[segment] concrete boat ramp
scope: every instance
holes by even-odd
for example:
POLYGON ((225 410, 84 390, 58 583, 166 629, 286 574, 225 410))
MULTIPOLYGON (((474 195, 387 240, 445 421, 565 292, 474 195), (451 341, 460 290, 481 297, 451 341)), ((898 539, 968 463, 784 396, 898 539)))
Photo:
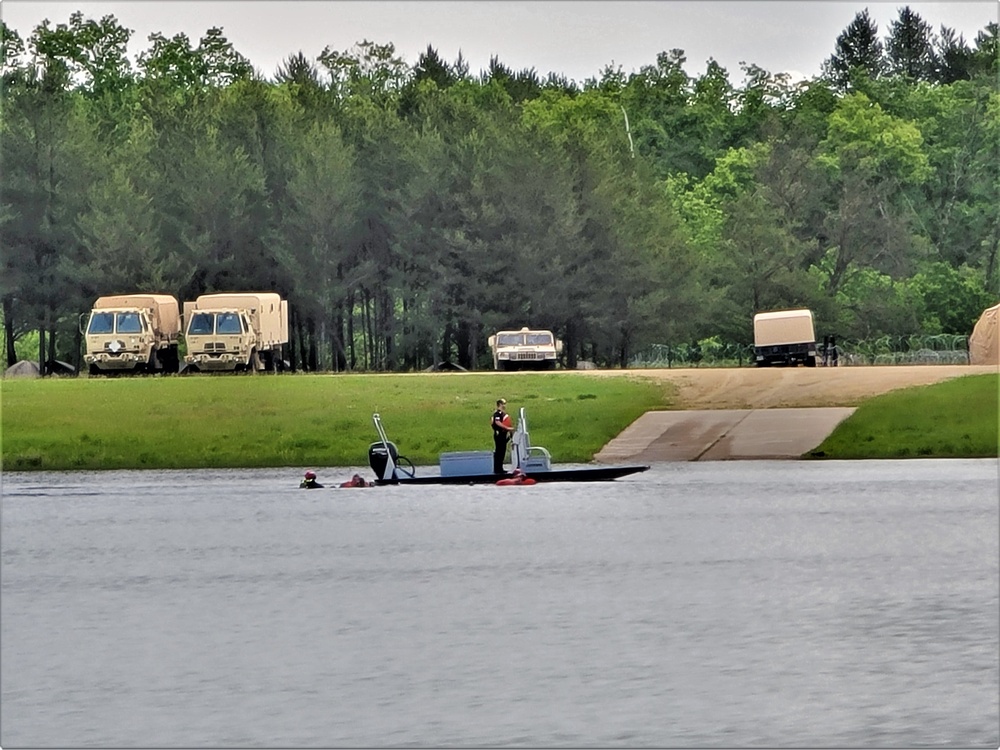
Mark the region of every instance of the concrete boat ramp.
POLYGON ((614 463, 628 461, 651 462, 756 459, 787 459, 798 458, 818 446, 838 424, 854 412, 855 407, 831 407, 827 408, 789 408, 665 411, 647 412, 606 445, 594 458, 599 462, 614 463))

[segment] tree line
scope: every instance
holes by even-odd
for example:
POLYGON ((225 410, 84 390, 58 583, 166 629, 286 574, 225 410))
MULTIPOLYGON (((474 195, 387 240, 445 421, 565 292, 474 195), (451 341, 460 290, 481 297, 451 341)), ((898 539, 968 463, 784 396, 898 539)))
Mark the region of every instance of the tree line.
POLYGON ((819 332, 854 338, 968 333, 981 311, 1000 297, 1000 110, 997 24, 990 24, 970 42, 944 26, 939 33, 907 6, 882 37, 865 10, 840 35, 820 74, 802 82, 743 63, 739 84, 712 59, 701 76, 688 75, 683 50, 667 50, 633 73, 609 65, 584 83, 504 66, 497 58, 475 75, 461 56, 449 64, 431 46, 410 66, 387 44, 363 41, 349 50, 290 55, 272 75, 263 75, 214 27, 197 42, 154 33, 133 62, 125 52, 132 33, 110 15, 96 21, 74 12, 65 24, 42 23, 25 39, 0 22, 2 79, 0 234, 4 260, 0 291, 7 363, 15 361, 17 340, 37 334, 39 360, 81 361, 79 318, 97 296, 141 291, 173 294, 182 302, 213 291, 276 291, 289 300, 292 335, 287 355, 296 370, 408 371, 447 361, 469 368, 488 367, 487 337, 496 330, 525 325, 552 329, 563 341, 566 367, 582 359, 622 367, 641 349, 706 339, 745 344, 752 340, 750 321, 757 311, 802 306, 815 310, 819 332))

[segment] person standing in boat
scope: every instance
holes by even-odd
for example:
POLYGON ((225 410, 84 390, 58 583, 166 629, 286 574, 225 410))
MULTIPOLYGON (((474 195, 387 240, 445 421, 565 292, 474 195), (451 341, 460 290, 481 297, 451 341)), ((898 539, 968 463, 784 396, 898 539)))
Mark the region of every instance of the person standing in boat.
POLYGON ((491 423, 494 441, 494 474, 504 474, 503 465, 508 444, 514 429, 511 418, 506 412, 506 400, 502 398, 496 401, 496 409, 492 417, 491 423))

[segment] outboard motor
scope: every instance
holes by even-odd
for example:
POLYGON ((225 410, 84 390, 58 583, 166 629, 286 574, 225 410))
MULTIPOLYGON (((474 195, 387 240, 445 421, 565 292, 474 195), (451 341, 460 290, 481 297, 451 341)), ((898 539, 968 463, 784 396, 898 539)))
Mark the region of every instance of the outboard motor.
MULTIPOLYGON (((368 453, 370 466, 373 470, 378 478, 383 479, 391 478, 385 474, 390 458, 394 469, 398 461, 399 456, 397 446, 390 441, 382 442, 381 441, 370 444, 368 453), (385 449, 388 445, 388 451, 385 449)), ((393 469, 390 469, 390 475, 393 469)))
POLYGON ((369 448, 369 462, 371 467, 375 472, 378 480, 389 482, 398 481, 400 474, 406 477, 413 478, 415 474, 413 464, 406 458, 399 455, 396 445, 387 439, 379 414, 375 413, 373 417, 373 422, 381 440, 371 444, 369 448), (404 466, 400 466, 401 461, 404 466))

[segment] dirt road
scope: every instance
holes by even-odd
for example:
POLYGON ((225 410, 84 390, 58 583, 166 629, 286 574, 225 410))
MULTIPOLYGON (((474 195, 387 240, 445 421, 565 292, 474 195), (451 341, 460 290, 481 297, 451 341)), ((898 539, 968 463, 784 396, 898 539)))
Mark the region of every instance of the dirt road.
POLYGON ((590 375, 651 377, 665 382, 676 395, 676 408, 689 410, 706 409, 765 409, 772 408, 856 406, 866 398, 902 388, 930 384, 961 376, 998 372, 995 366, 937 365, 917 365, 913 366, 859 366, 828 368, 701 368, 641 370, 601 370, 585 371, 590 375))

